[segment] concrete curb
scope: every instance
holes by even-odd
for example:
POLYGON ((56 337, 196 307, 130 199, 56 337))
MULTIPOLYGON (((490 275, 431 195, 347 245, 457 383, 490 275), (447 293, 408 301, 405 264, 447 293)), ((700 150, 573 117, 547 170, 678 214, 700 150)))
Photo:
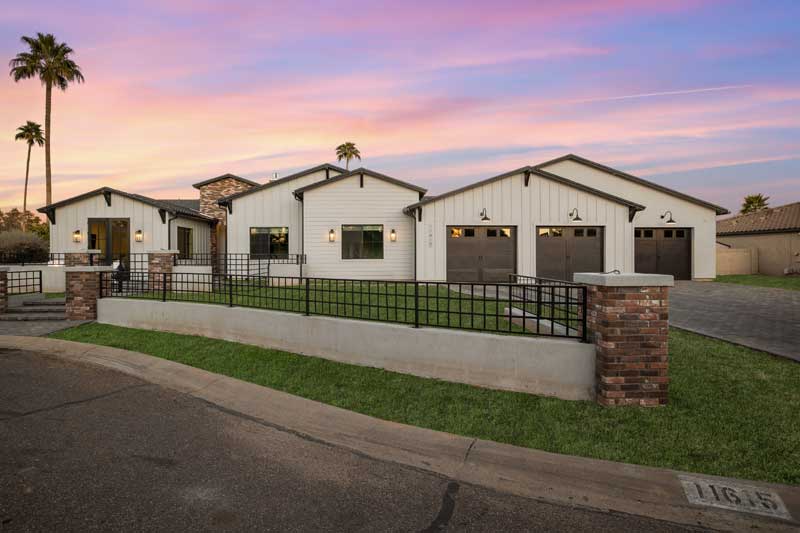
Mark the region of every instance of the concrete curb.
POLYGON ((466 437, 385 421, 137 352, 55 339, 7 336, 0 338, 0 348, 39 351, 75 361, 100 365, 196 397, 216 406, 310 439, 345 448, 370 457, 433 472, 449 478, 520 496, 570 505, 643 516, 676 523, 727 530, 740 530, 760 527, 777 531, 796 531, 800 523, 800 487, 746 481, 703 475, 705 479, 753 486, 778 492, 795 522, 689 504, 678 477, 681 472, 550 453, 466 437))

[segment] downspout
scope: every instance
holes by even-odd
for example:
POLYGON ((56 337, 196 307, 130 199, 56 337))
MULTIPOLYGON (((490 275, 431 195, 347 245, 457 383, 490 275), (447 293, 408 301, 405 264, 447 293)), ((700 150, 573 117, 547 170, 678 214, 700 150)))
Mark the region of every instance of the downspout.
POLYGON ((171 222, 176 219, 178 218, 178 216, 176 212, 173 217, 169 218, 167 222, 168 230, 168 243, 167 250, 171 250, 172 249, 171 244, 171 222))
POLYGON ((417 223, 418 225, 417 219, 416 208, 409 213, 405 209, 403 212, 414 219, 413 234, 413 258, 414 270, 413 268, 414 276, 414 281, 417 281, 417 223))

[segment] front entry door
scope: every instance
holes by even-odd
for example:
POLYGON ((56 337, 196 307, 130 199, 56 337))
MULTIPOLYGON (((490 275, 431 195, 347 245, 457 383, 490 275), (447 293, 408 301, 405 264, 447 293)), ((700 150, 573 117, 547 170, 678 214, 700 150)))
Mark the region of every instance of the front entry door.
POLYGON ((447 230, 447 280, 453 282, 469 282, 504 283, 509 281, 509 274, 516 273, 516 227, 450 226, 447 230))
POLYGON ((98 259, 101 264, 110 265, 116 261, 120 261, 129 269, 130 243, 130 236, 129 219, 115 218, 94 218, 88 220, 88 248, 100 250, 100 255, 98 259))

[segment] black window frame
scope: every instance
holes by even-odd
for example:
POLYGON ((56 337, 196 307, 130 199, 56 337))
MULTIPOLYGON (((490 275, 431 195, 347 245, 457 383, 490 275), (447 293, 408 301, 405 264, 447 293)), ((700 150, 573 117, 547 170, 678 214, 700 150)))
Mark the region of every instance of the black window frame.
POLYGON ((266 258, 278 256, 279 257, 288 257, 289 253, 290 239, 290 228, 287 226, 251 226, 248 231, 249 243, 249 249, 250 257, 256 259, 260 257, 266 258), (273 235, 285 235, 285 251, 276 251, 274 248, 273 235), (265 237, 267 245, 260 247, 261 249, 254 251, 253 239, 256 235, 265 237), (254 230, 260 230, 255 233, 254 230), (272 230, 278 230, 276 233, 272 230))
POLYGON ((385 240, 384 236, 385 230, 384 224, 342 224, 340 228, 341 242, 341 260, 383 260, 385 257, 385 240), (380 227, 380 257, 363 257, 364 253, 364 228, 368 227, 380 227), (346 252, 352 251, 349 247, 349 238, 346 243, 345 233, 355 233, 355 231, 350 229, 346 230, 345 228, 354 228, 356 227, 361 228, 361 245, 360 252, 357 257, 346 256, 346 252))
POLYGON ((177 226, 176 231, 177 248, 179 252, 178 258, 190 258, 193 254, 194 242, 193 227, 177 226), (184 238, 188 233, 188 250, 184 250, 184 238))

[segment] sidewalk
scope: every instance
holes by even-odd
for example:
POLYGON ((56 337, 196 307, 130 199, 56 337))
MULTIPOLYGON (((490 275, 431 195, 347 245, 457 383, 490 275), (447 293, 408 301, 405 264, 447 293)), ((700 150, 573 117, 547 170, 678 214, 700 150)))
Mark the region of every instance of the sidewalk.
POLYGON ((0 338, 0 348, 41 350, 72 360, 101 365, 182 392, 288 432, 351 450, 378 459, 434 472, 451 479, 537 500, 648 517, 682 524, 720 529, 739 530, 757 528, 790 532, 800 526, 800 488, 702 475, 696 476, 675 471, 555 454, 443 433, 381 420, 139 353, 87 344, 51 339, 9 336, 0 338), (778 515, 781 510, 775 502, 776 495, 785 505, 787 515, 781 518, 721 509, 715 506, 756 498, 750 508, 778 515), (690 503, 679 476, 698 478, 685 480, 689 496, 695 501, 705 501, 709 506, 690 503))

